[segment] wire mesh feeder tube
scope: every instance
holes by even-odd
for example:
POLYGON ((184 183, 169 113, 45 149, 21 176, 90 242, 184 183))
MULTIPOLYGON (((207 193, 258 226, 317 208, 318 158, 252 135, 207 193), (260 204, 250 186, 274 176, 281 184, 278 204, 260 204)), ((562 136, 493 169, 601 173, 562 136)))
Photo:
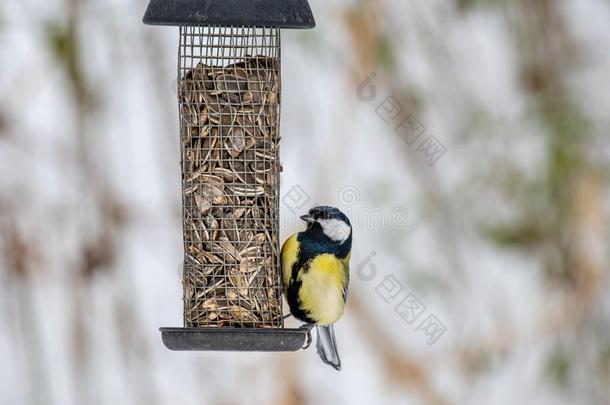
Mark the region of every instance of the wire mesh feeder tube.
POLYGON ((279 146, 280 46, 280 30, 275 28, 233 27, 180 27, 179 88, 183 189, 184 269, 184 327, 231 327, 278 328, 283 326, 279 263, 279 169, 278 150, 279 146))

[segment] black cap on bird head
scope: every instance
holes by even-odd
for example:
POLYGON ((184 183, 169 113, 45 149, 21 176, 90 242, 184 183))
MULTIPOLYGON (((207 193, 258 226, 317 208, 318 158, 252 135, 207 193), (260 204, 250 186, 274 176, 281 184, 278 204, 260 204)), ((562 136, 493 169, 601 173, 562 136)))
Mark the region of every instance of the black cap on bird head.
POLYGON ((352 229, 351 224, 348 218, 343 212, 336 208, 329 206, 316 206, 318 207, 311 208, 307 214, 299 217, 307 223, 307 229, 320 229, 328 238, 337 243, 342 243, 351 238, 352 234, 352 229))

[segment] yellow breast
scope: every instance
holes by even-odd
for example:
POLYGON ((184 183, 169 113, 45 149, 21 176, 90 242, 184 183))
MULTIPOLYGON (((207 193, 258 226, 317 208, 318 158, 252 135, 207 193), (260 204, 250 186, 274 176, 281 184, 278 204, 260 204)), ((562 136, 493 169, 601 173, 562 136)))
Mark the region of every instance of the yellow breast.
POLYGON ((347 282, 348 278, 347 270, 343 263, 334 256, 330 254, 322 254, 313 259, 309 267, 309 271, 301 273, 300 280, 302 284, 299 293, 299 298, 302 309, 308 312, 310 317, 315 320, 318 324, 325 325, 331 324, 337 321, 343 314, 345 303, 343 297, 343 289, 347 282))

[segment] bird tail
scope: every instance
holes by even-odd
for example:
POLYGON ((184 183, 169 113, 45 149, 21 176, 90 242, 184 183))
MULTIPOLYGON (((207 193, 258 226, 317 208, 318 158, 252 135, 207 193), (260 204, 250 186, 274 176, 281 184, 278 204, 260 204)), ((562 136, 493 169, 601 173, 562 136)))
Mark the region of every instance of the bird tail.
POLYGON ((322 361, 339 371, 341 370, 341 363, 338 352, 334 330, 334 326, 332 325, 317 325, 317 351, 322 361))

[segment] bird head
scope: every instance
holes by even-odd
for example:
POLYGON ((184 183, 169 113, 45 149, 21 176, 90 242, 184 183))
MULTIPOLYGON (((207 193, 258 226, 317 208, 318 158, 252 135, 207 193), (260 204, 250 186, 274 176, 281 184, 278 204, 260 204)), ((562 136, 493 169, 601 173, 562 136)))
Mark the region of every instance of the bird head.
POLYGON ((350 221, 345 214, 336 208, 328 206, 318 206, 310 209, 308 214, 301 216, 300 218, 307 223, 307 229, 322 231, 326 236, 334 242, 341 244, 350 239, 352 235, 352 229, 350 221))

